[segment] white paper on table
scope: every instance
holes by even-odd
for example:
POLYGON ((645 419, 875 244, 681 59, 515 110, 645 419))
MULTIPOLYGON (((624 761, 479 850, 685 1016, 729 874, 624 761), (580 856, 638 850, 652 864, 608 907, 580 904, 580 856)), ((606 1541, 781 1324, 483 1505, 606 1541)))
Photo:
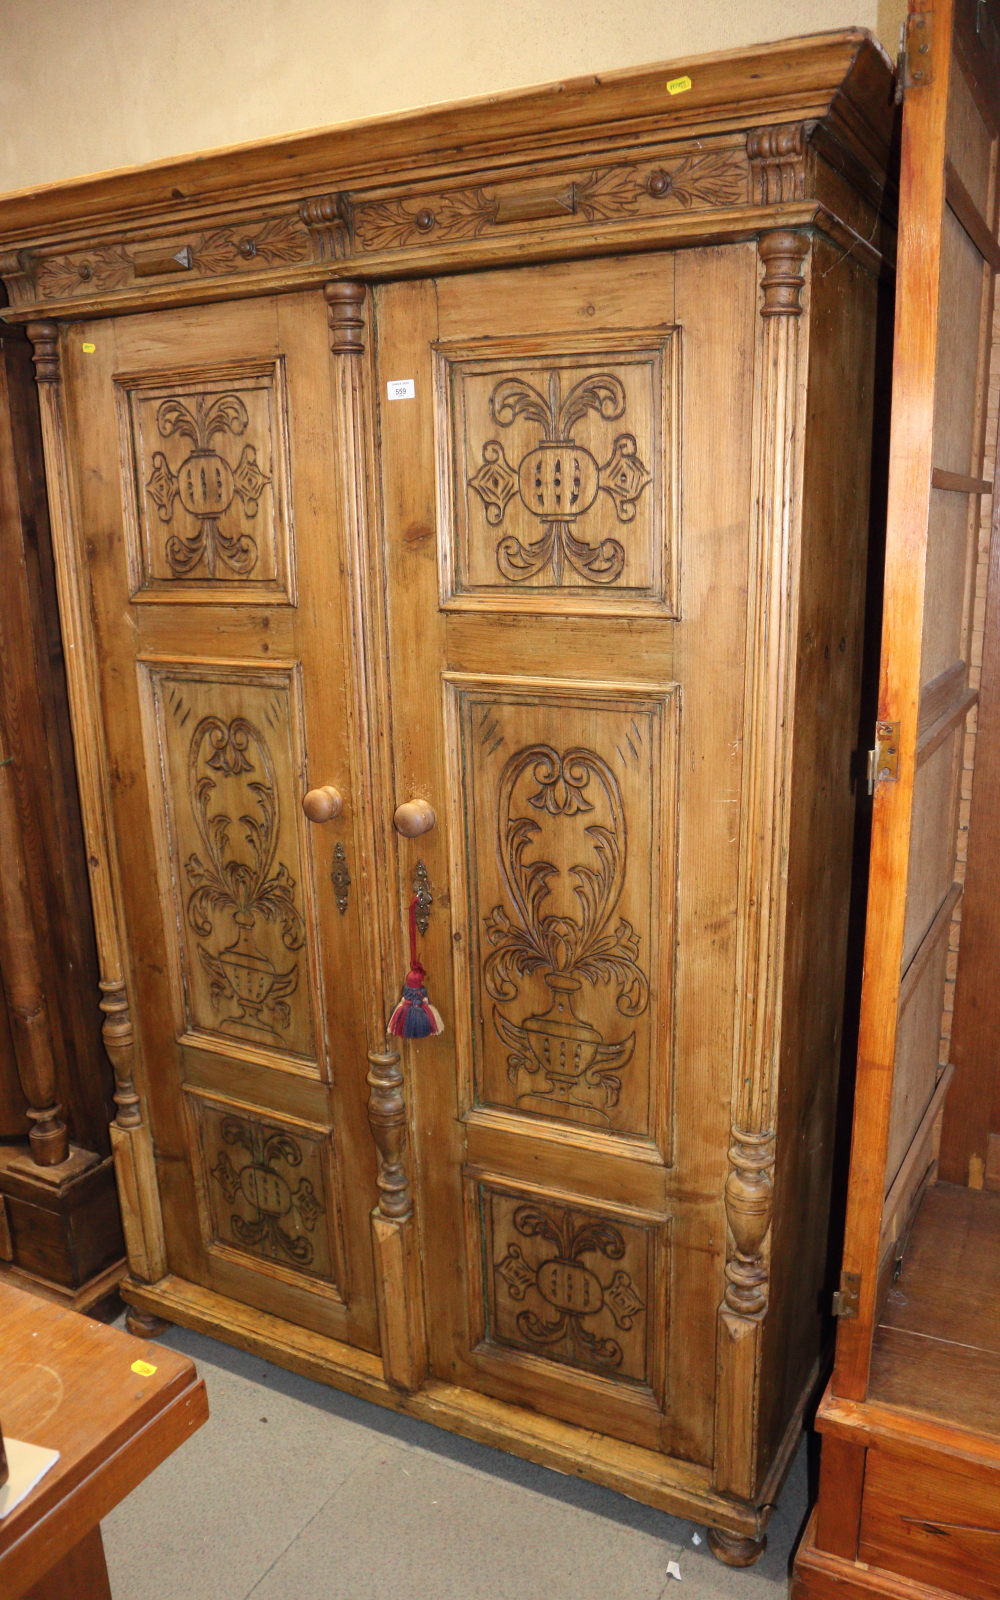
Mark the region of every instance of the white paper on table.
POLYGON ((4 1443, 9 1469, 8 1481, 0 1488, 0 1520, 12 1512, 40 1481, 59 1459, 59 1451, 5 1437, 4 1443))

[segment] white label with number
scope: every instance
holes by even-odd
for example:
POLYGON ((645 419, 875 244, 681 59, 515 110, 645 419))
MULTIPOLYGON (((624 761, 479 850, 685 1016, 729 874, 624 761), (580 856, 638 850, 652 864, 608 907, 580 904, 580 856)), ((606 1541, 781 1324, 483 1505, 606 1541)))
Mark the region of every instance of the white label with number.
POLYGON ((389 400, 398 400, 415 398, 415 384, 413 379, 404 379, 402 380, 391 380, 387 382, 387 394, 389 400))

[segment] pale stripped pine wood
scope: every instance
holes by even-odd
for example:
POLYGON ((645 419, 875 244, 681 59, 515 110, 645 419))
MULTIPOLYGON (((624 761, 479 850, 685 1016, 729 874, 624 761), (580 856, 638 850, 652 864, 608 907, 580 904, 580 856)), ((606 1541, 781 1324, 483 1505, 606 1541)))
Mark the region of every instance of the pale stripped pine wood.
MULTIPOLYGON (((77 324, 65 341, 66 437, 81 514, 64 559, 87 569, 96 673, 79 698, 102 728, 131 962, 151 1090, 122 1111, 156 1133, 156 1174, 114 1135, 132 1211, 150 1186, 162 1206, 166 1261, 132 1228, 131 1302, 270 1352, 298 1369, 673 1507, 699 1508, 755 1555, 816 1378, 852 803, 848 767, 855 703, 867 474, 837 475, 832 439, 861 459, 867 449, 886 73, 872 46, 853 34, 805 51, 816 74, 842 66, 839 95, 786 78, 752 103, 804 115, 824 95, 824 130, 734 124, 713 64, 682 117, 684 128, 715 128, 748 196, 646 214, 670 183, 643 168, 663 85, 622 115, 606 154, 629 163, 624 216, 569 235, 545 198, 545 162, 578 160, 580 106, 526 98, 518 150, 497 150, 491 111, 468 111, 485 162, 523 157, 517 192, 502 183, 495 234, 368 249, 363 196, 343 255, 346 200, 283 191, 291 228, 342 230, 323 262, 73 299, 73 313, 126 312, 77 324), (447 1031, 395 1053, 382 1034, 408 963, 407 905, 420 881, 432 897, 418 950, 447 1031), (516 889, 520 861, 545 893, 516 889)), ((409 154, 457 200, 462 172, 422 147, 449 114, 406 126, 409 154)), ((249 260, 258 242, 249 168, 241 167, 249 260)), ((370 152, 387 177, 396 128, 370 152)))
POLYGON ((337 966, 348 967, 360 920, 358 807, 346 745, 349 681, 326 670, 325 642, 343 603, 338 563, 329 561, 309 519, 320 518, 321 484, 337 481, 329 430, 328 333, 324 302, 312 297, 207 313, 186 311, 93 329, 91 341, 73 339, 69 365, 75 419, 104 465, 84 489, 87 515, 114 529, 111 545, 91 562, 104 698, 112 734, 118 838, 127 861, 132 927, 143 926, 138 1016, 159 1065, 149 1108, 159 1148, 176 1159, 157 1163, 168 1258, 189 1276, 372 1346, 377 1336, 368 1220, 374 1160, 364 1112, 365 1035, 353 988, 336 982, 337 966), (278 540, 291 534, 286 504, 290 420, 296 454, 294 566, 278 557, 255 605, 244 574, 198 579, 193 587, 169 589, 148 551, 177 525, 160 521, 147 489, 152 456, 144 438, 139 477, 129 457, 136 428, 152 428, 151 444, 169 444, 129 394, 150 395, 155 406, 178 393, 193 416, 200 391, 184 381, 195 347, 212 396, 273 377, 268 413, 257 404, 232 453, 234 464, 244 435, 270 485, 261 489, 257 516, 240 525, 257 537, 262 563, 272 505, 278 540), (208 990, 199 949, 217 952, 233 935, 191 929, 189 862, 209 863, 208 842, 198 833, 194 778, 210 777, 209 813, 232 816, 220 859, 249 860, 238 817, 264 817, 248 784, 263 781, 279 803, 268 882, 286 872, 297 917, 290 947, 257 907, 252 938, 278 972, 296 971, 288 1013, 252 1011, 228 1034, 218 1023, 241 1012, 232 995, 216 1006, 208 990), (312 1275, 292 1272, 295 1262, 279 1239, 241 1251, 233 1215, 254 1224, 237 1188, 225 1191, 218 1157, 231 1149, 238 1174, 251 1157, 225 1142, 226 1115, 293 1140, 292 1165, 275 1167, 279 1184, 307 1181, 321 1210, 291 1224, 312 1275), (211 715, 233 730, 243 716, 258 730, 247 746, 251 772, 208 765, 207 733, 195 753, 191 733, 211 715), (343 816, 313 825, 301 813, 300 798, 316 782, 332 781, 346 796, 343 816), (337 909, 330 879, 339 840, 353 881, 345 914, 337 909), (296 585, 303 586, 297 611, 287 601, 296 585))

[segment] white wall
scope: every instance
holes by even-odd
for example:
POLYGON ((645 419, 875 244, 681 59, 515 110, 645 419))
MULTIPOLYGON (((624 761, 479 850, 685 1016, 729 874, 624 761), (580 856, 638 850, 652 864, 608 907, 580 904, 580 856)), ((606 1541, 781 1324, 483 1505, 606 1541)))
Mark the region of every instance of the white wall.
POLYGON ((0 0, 0 191, 33 186, 82 174, 456 98, 853 25, 872 28, 894 53, 904 0, 503 0, 487 5, 484 0, 0 0))

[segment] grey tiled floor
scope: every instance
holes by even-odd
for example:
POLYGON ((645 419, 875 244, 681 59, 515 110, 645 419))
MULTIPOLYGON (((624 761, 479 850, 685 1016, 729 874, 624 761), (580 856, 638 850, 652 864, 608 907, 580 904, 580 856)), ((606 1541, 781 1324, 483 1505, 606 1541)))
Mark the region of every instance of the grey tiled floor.
POLYGON ((162 1341, 192 1357, 207 1382, 211 1420, 105 1519, 103 1531, 114 1600, 386 1600, 607 1600, 752 1600, 785 1600, 789 1555, 804 1520, 806 1500, 805 1450, 800 1452, 769 1530, 769 1549, 755 1568, 740 1572, 721 1567, 707 1551, 703 1530, 596 1487, 505 1455, 294 1375, 193 1332, 172 1328, 162 1341), (666 1572, 669 1561, 678 1561, 683 1588, 666 1572))

